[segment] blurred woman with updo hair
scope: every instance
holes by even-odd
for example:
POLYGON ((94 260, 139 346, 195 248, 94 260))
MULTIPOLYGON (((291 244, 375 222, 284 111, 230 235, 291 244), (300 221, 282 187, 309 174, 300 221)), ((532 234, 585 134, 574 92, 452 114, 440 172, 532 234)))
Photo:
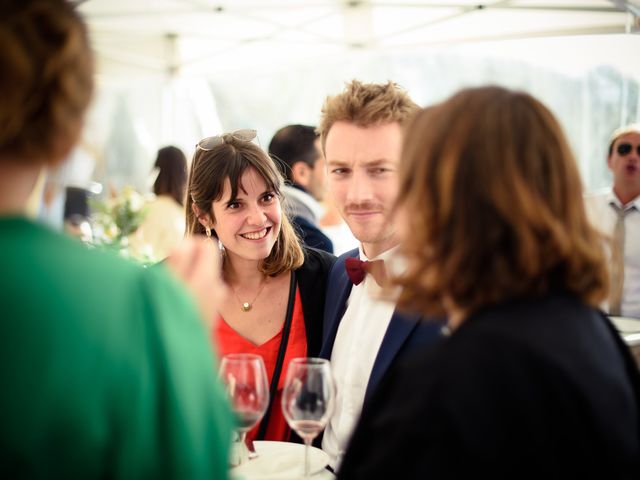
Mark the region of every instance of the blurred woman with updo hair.
POLYGON ((226 478, 228 445, 231 433, 230 417, 223 394, 215 382, 214 361, 200 316, 212 316, 224 288, 214 275, 217 258, 204 245, 185 245, 168 263, 196 293, 197 305, 164 266, 145 269, 111 255, 89 250, 79 242, 29 220, 25 213, 26 203, 42 169, 60 165, 76 143, 93 90, 93 62, 85 25, 71 2, 61 0, 1 0, 0 5, 0 223, 0 307, 2 311, 0 329, 0 478, 226 478))
POLYGON ((399 173, 400 183, 396 209, 401 220, 407 270, 396 282, 402 288, 399 304, 423 312, 426 316, 447 313, 450 336, 437 346, 417 354, 388 375, 364 410, 337 477, 351 480, 376 478, 431 479, 533 479, 640 478, 640 383, 636 365, 616 329, 597 307, 607 294, 608 274, 601 238, 587 220, 578 168, 559 124, 550 111, 531 95, 498 87, 466 89, 442 103, 419 112, 407 125, 399 173))

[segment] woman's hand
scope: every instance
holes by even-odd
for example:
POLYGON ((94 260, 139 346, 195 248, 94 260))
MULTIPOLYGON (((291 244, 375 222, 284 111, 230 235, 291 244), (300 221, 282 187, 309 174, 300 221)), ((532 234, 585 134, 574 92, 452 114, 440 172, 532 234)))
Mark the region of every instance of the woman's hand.
POLYGON ((166 261, 169 269, 183 281, 196 300, 208 328, 217 316, 218 308, 227 293, 227 288, 221 277, 220 254, 210 240, 192 237, 184 240, 172 251, 166 261))

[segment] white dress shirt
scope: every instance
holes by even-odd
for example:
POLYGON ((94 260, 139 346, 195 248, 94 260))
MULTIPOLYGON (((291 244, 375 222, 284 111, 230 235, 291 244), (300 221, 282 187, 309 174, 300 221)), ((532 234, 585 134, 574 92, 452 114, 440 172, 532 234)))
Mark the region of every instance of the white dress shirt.
MULTIPOLYGON (((380 288, 371 275, 366 275, 364 281, 358 285, 354 285, 347 301, 347 307, 338 328, 331 356, 331 364, 336 386, 336 396, 335 409, 325 430, 322 443, 323 450, 329 454, 331 468, 338 470, 341 460, 361 412, 370 375, 381 344, 395 308, 395 303, 379 299, 380 288)), ((373 259, 367 258, 360 246, 360 260, 384 259, 386 263, 393 254, 396 248, 390 250, 373 259)))
MULTIPOLYGON (((590 218, 594 226, 611 238, 617 218, 617 214, 611 205, 613 201, 620 209, 628 210, 635 206, 634 210, 627 213, 624 220, 625 229, 624 250, 624 276, 621 309, 622 316, 640 318, 640 196, 633 201, 623 206, 611 188, 586 195, 585 201, 590 218)), ((608 312, 608 306, 605 302, 602 308, 608 312)))

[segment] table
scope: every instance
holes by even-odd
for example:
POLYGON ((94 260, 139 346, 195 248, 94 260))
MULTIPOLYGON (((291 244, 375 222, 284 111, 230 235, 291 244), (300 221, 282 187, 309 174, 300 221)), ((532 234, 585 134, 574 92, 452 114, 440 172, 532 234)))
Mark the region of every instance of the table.
MULTIPOLYGON (((256 441, 253 445, 258 456, 242 465, 231 469, 229 477, 233 480, 297 480, 303 478, 304 446, 296 443, 265 441, 256 441)), ((310 453, 311 467, 316 473, 311 476, 311 480, 334 480, 336 475, 322 467, 330 461, 328 455, 320 449, 311 447, 310 453)))

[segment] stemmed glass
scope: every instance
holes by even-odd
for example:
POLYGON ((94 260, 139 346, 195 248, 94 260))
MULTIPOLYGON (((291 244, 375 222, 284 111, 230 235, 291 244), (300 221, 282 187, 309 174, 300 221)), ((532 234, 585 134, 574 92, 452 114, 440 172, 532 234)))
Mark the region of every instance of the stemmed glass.
POLYGON ((267 408, 269 400, 269 388, 265 366, 261 356, 253 354, 229 354, 222 358, 220 368, 220 377, 225 386, 237 419, 237 443, 232 450, 231 466, 243 464, 249 457, 249 452, 245 443, 246 435, 262 418, 267 408))
POLYGON ((317 358, 294 358, 289 364, 287 371, 282 398, 282 408, 284 416, 291 428, 304 440, 305 446, 304 479, 308 479, 310 474, 309 457, 309 448, 312 441, 325 427, 333 410, 335 395, 335 388, 328 360, 317 358))

